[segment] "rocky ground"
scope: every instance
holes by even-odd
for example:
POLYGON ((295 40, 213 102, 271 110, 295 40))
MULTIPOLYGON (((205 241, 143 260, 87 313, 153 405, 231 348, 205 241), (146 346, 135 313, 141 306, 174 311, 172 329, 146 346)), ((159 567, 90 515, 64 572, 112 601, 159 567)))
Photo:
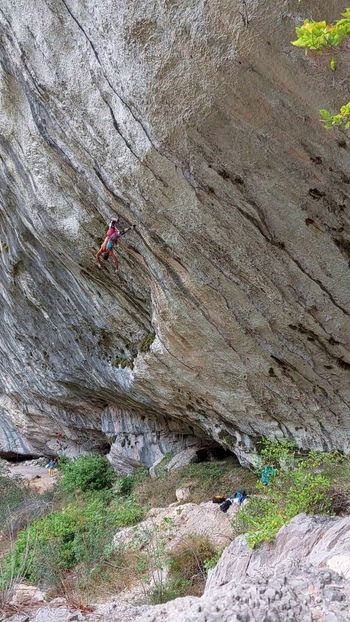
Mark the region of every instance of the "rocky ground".
POLYGON ((350 618, 350 518, 309 517, 299 515, 279 532, 275 543, 266 545, 253 552, 247 548, 243 535, 235 539, 225 550, 217 566, 209 576, 203 596, 179 598, 162 605, 152 606, 130 606, 114 602, 92 607, 90 611, 83 611, 69 607, 63 599, 57 599, 49 604, 40 603, 41 594, 35 595, 40 601, 22 604, 20 613, 16 612, 16 606, 2 619, 11 622, 162 622, 348 622, 350 618))
POLYGON ((34 491, 39 493, 43 493, 49 490, 52 490, 57 480, 58 472, 55 468, 51 477, 48 470, 45 466, 48 461, 44 458, 40 458, 36 460, 31 460, 15 463, 13 463, 2 461, 2 469, 8 477, 25 480, 30 488, 34 491))
POLYGON ((139 538, 142 533, 153 534, 162 533, 166 543, 166 548, 171 549, 175 547, 189 534, 197 534, 209 537, 215 547, 227 546, 232 539, 231 519, 239 507, 233 504, 225 515, 218 506, 210 501, 201 504, 189 503, 182 505, 175 503, 166 508, 157 508, 150 510, 145 521, 134 526, 120 530, 116 535, 114 541, 115 545, 122 544, 133 539, 139 538))

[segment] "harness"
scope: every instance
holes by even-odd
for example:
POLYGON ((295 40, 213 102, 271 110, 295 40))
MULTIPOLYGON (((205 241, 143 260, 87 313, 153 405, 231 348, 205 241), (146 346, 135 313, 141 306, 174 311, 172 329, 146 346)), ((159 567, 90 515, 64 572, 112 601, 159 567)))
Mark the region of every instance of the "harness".
POLYGON ((120 233, 117 229, 115 232, 110 235, 108 241, 106 245, 107 250, 112 250, 114 245, 118 240, 121 234, 120 233))

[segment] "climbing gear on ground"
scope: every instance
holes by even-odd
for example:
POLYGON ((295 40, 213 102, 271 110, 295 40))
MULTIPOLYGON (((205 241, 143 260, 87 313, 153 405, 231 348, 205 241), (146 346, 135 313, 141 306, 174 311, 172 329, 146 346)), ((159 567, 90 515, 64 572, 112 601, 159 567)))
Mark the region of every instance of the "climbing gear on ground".
POLYGON ((242 505, 242 504, 247 497, 246 491, 244 490, 239 490, 225 500, 220 506, 220 510, 225 513, 227 512, 232 503, 237 503, 238 505, 242 505))
POLYGON ((268 485, 273 479, 277 473, 277 469, 274 467, 269 465, 264 467, 261 473, 261 481, 264 486, 268 485))
POLYGON ((228 498, 220 506, 220 510, 225 513, 227 512, 229 508, 232 504, 232 501, 228 498))
POLYGON ((226 497, 221 495, 216 495, 212 497, 212 502, 217 504, 222 503, 226 500, 226 497))
POLYGON ((236 491, 233 497, 233 502, 235 502, 239 504, 240 505, 242 505, 243 501, 247 498, 247 495, 245 490, 240 490, 236 491))

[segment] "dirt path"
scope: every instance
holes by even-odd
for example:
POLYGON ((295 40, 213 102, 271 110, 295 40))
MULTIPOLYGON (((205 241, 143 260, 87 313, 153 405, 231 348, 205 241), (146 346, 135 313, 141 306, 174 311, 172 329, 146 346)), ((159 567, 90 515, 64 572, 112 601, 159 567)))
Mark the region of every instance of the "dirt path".
POLYGON ((44 467, 37 464, 33 464, 33 461, 28 461, 15 464, 8 464, 7 469, 7 473, 8 477, 15 478, 20 477, 28 482, 29 487, 33 490, 41 494, 52 489, 57 481, 58 472, 55 468, 53 476, 49 476, 49 470, 44 467))

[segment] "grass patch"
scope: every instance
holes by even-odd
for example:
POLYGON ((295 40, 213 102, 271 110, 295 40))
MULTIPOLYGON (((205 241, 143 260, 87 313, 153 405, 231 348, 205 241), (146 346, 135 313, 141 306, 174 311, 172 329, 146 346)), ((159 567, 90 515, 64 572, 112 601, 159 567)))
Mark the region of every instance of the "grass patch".
POLYGON ((192 534, 187 537, 169 553, 168 567, 169 569, 169 579, 165 582, 159 582, 155 587, 151 594, 151 601, 153 604, 164 603, 178 597, 188 595, 194 595, 199 596, 203 593, 207 575, 208 566, 217 553, 207 536, 192 534))
POLYGON ((6 550, 18 531, 24 528, 30 523, 33 518, 37 518, 50 511, 52 504, 52 494, 49 492, 42 496, 30 489, 26 482, 20 479, 15 479, 0 475, 0 523, 2 538, 0 541, 0 552, 6 550))
POLYGON ((165 507, 176 501, 176 489, 190 485, 190 493, 189 502, 198 503, 211 500, 214 495, 220 494, 228 496, 237 489, 244 488, 248 491, 255 487, 256 475, 238 465, 236 460, 233 456, 221 461, 205 462, 194 463, 167 473, 162 467, 161 463, 157 470, 159 476, 156 480, 146 477, 135 486, 134 492, 140 503, 152 507, 165 507))
POLYGON ((17 535, 22 530, 26 530, 33 520, 49 513, 52 508, 52 494, 40 495, 29 488, 28 484, 22 480, 10 478, 5 475, 0 475, 0 592, 0 614, 7 612, 13 613, 13 610, 8 610, 8 605, 12 597, 12 592, 15 581, 23 581, 22 565, 15 567, 14 564, 8 564, 7 560, 11 557, 11 552, 15 546, 17 535))
POLYGON ((190 582, 184 579, 177 577, 169 579, 167 582, 157 584, 150 594, 150 600, 151 604, 160 604, 165 603, 176 598, 181 597, 188 595, 188 591, 190 588, 190 582))
POLYGON ((71 570, 77 566, 83 564, 91 569, 94 564, 107 560, 112 550, 111 545, 114 535, 118 528, 133 525, 143 518, 144 513, 141 507, 130 499, 123 502, 115 499, 108 504, 99 493, 93 493, 87 501, 77 501, 73 504, 65 506, 62 510, 54 512, 43 518, 32 522, 28 528, 20 532, 16 541, 13 553, 9 555, 6 561, 11 574, 19 574, 29 581, 42 586, 52 585, 58 587, 65 572, 71 570))
POLYGON ((88 593, 90 602, 102 601, 124 590, 131 588, 135 582, 135 579, 142 579, 148 566, 148 561, 145 553, 131 548, 120 547, 115 550, 106 558, 102 558, 91 568, 83 564, 77 565, 73 572, 67 574, 65 594, 69 590, 69 586, 74 585, 74 594, 78 596, 79 600, 85 600, 88 593))
POLYGON ((0 496, 1 500, 0 509, 0 524, 1 526, 5 525, 9 517, 15 513, 23 504, 27 500, 32 499, 35 495, 25 486, 18 481, 7 477, 3 475, 0 475, 0 496))
MULTIPOLYGON (((350 502, 350 459, 339 453, 300 452, 289 440, 279 443, 261 440, 258 473, 241 468, 233 456, 220 461, 198 462, 167 473, 165 467, 171 456, 166 456, 163 464, 159 465, 157 479, 151 479, 146 468, 140 468, 132 475, 118 477, 104 456, 83 456, 75 460, 61 460, 62 475, 54 502, 46 502, 46 516, 36 515, 30 523, 24 521, 13 544, 13 551, 0 558, 0 588, 5 592, 17 577, 35 583, 46 590, 50 596, 66 596, 70 602, 82 603, 114 595, 140 581, 146 585, 151 573, 154 580, 151 600, 158 603, 189 594, 198 595, 202 593, 207 571, 217 563, 221 552, 214 549, 207 537, 194 535, 186 537, 169 554, 163 528, 155 535, 146 533, 127 545, 113 546, 113 538, 119 528, 135 525, 142 520, 148 508, 167 506, 176 500, 176 488, 190 487, 189 502, 210 501, 214 495, 230 496, 237 489, 245 489, 250 497, 233 521, 233 534, 246 533, 249 545, 253 548, 274 538, 279 528, 299 513, 340 513, 350 502), (276 474, 266 487, 260 481, 261 470, 266 466, 274 467, 276 474), (168 580, 162 579, 164 568, 168 570, 168 580)), ((18 483, 0 476, 0 493, 4 502, 0 507, 0 521, 4 522, 4 506, 15 514, 28 500, 28 491, 18 483)), ((37 496, 29 492, 31 501, 37 496)))
POLYGON ((208 537, 200 535, 191 535, 186 538, 176 547, 171 551, 169 569, 171 578, 180 578, 186 580, 190 585, 186 594, 201 595, 203 592, 207 574, 207 564, 208 560, 212 559, 216 552, 208 537))

